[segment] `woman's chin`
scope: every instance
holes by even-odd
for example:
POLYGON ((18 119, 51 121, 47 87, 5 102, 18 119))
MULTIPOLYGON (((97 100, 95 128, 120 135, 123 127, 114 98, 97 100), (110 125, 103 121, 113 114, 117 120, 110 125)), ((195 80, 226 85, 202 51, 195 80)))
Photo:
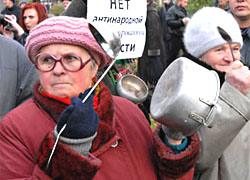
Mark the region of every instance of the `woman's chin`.
POLYGON ((63 90, 65 91, 61 91, 59 90, 57 91, 53 91, 51 94, 58 97, 63 98, 70 98, 74 96, 77 96, 77 94, 67 91, 63 90))

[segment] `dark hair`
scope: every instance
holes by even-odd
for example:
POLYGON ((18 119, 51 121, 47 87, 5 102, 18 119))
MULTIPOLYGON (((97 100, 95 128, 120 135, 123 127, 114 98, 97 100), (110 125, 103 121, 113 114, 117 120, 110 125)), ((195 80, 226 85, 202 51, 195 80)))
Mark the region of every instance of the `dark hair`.
POLYGON ((29 32, 28 31, 24 23, 23 14, 24 16, 24 11, 27 9, 33 9, 31 8, 35 9, 38 15, 38 24, 44 20, 48 18, 48 16, 45 6, 43 4, 36 2, 34 3, 29 3, 25 5, 21 12, 20 17, 20 23, 19 23, 21 27, 22 27, 25 32, 29 32))

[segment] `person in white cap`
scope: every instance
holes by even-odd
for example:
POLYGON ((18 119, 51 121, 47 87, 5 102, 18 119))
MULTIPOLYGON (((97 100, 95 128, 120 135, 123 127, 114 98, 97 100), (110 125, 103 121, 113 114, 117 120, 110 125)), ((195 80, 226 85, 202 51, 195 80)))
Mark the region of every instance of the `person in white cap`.
POLYGON ((221 88, 218 103, 222 107, 222 112, 215 115, 213 128, 203 127, 200 131, 201 146, 200 157, 196 166, 194 179, 205 180, 229 180, 233 179, 250 180, 250 126, 248 122, 250 119, 250 113, 249 109, 250 105, 250 72, 247 66, 244 66, 240 59, 240 49, 243 44, 240 30, 238 25, 232 15, 218 8, 212 7, 205 7, 195 13, 189 22, 185 30, 184 37, 184 41, 187 51, 197 59, 196 62, 205 67, 215 70, 219 74, 221 82, 221 88))

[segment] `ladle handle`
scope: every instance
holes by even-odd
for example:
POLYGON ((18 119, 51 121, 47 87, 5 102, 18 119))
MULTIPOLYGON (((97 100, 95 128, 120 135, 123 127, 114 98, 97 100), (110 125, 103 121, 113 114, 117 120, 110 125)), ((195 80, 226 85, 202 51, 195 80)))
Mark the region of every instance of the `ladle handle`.
POLYGON ((235 58, 233 53, 232 44, 231 42, 228 42, 230 49, 233 60, 234 62, 235 60, 235 58))
POLYGON ((84 103, 95 89, 102 80, 104 77, 108 72, 111 68, 115 62, 116 61, 114 58, 113 60, 105 71, 95 84, 91 89, 89 92, 82 101, 82 103, 84 103))

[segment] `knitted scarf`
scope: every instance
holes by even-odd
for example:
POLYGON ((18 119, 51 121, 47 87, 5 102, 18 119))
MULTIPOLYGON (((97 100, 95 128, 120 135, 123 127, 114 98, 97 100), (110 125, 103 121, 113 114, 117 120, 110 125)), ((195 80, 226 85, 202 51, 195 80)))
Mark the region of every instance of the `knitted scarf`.
MULTIPOLYGON (((99 86, 100 91, 96 97, 97 99, 98 97, 98 105, 95 109, 100 119, 99 126, 97 131, 97 135, 92 144, 91 152, 96 150, 112 138, 115 134, 115 132, 112 126, 113 120, 113 113, 114 113, 112 96, 106 86, 102 83, 100 83, 99 86)), ((53 120, 57 123, 59 115, 63 112, 64 109, 68 107, 70 101, 66 99, 62 98, 56 98, 53 96, 48 94, 48 93, 41 91, 41 87, 40 83, 35 84, 34 92, 34 96, 35 102, 41 106, 50 116, 53 120)))

